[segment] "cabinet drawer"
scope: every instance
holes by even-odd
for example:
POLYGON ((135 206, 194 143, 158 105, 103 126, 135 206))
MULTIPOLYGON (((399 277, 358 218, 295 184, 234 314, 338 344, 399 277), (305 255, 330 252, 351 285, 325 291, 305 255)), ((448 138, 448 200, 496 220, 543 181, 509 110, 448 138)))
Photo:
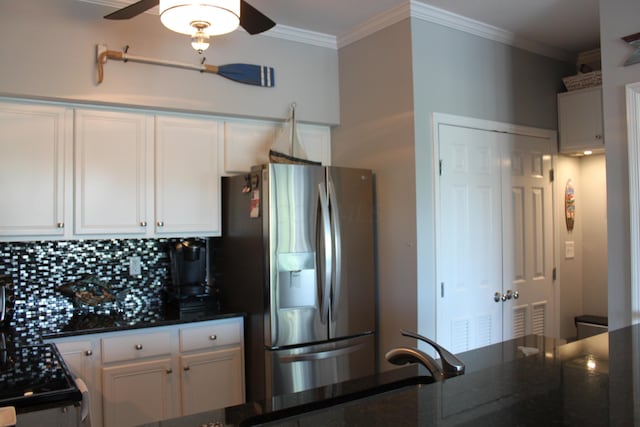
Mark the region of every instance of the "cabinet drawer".
POLYGON ((195 350, 199 350, 240 343, 242 339, 241 321, 233 320, 235 321, 220 322, 207 325, 182 328, 180 330, 180 351, 185 352, 195 350))
POLYGON ((162 331, 160 332, 135 334, 102 338, 102 357, 103 363, 107 363, 151 357, 169 354, 171 353, 170 342, 170 331, 162 331))

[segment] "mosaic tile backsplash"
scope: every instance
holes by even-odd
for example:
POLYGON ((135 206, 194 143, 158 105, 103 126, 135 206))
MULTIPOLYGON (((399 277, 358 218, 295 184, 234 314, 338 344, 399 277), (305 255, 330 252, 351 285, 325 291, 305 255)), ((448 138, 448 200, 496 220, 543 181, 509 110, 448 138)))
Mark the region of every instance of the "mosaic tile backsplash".
POLYGON ((170 239, 113 239, 105 240, 14 242, 0 243, 0 275, 10 276, 14 282, 15 310, 10 326, 16 342, 22 345, 40 343, 42 335, 79 321, 89 322, 93 319, 103 319, 107 316, 116 317, 118 321, 126 323, 128 318, 139 320, 144 319, 152 321, 161 316, 163 309, 163 289, 170 284, 170 277, 168 248, 174 241, 170 239), (94 306, 75 307, 71 299, 61 294, 55 287, 80 279, 89 274, 109 286, 116 295, 120 294, 121 301, 94 306), (129 276, 129 260, 130 256, 139 256, 141 260, 141 276, 129 276))

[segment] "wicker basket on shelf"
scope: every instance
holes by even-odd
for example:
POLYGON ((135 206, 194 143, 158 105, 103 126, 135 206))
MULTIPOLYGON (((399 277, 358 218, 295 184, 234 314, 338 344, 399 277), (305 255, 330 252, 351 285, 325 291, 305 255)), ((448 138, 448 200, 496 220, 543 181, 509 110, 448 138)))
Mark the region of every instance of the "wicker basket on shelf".
POLYGON ((562 78, 564 84, 567 90, 570 91, 598 86, 602 85, 602 75, 600 70, 586 73, 583 73, 572 76, 562 78))

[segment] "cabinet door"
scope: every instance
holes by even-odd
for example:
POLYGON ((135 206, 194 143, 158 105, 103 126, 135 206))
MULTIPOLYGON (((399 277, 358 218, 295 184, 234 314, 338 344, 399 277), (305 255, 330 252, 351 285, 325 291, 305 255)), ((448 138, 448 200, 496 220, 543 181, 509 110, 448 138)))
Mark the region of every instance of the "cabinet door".
POLYGON ((153 117, 143 114, 96 110, 76 110, 75 117, 75 233, 80 234, 130 234, 145 235, 148 218, 148 172, 152 172, 152 165, 147 164, 153 140, 153 117))
POLYGON ((604 149, 602 106, 602 89, 598 87, 563 93, 558 95, 559 130, 560 152, 569 153, 581 151, 587 149, 604 149))
POLYGON ((215 235, 220 233, 220 178, 218 170, 218 122, 208 119, 159 116, 156 119, 156 221, 155 230, 156 234, 180 233, 198 233, 202 235, 215 235))
POLYGON ((91 408, 90 409, 90 416, 93 426, 97 427, 101 425, 102 413, 102 406, 99 370, 99 348, 95 342, 91 340, 72 341, 59 342, 54 341, 65 362, 74 376, 83 380, 87 386, 89 392, 91 408))
POLYGON ((303 124, 298 126, 298 131, 300 139, 300 142, 306 152, 309 159, 315 161, 321 162, 323 165, 327 166, 331 165, 331 132, 330 128, 326 126, 310 125, 303 124))
MULTIPOLYGON (((228 174, 249 172, 252 166, 269 163, 269 151, 283 125, 266 122, 231 122, 225 122, 224 141, 224 172, 228 174)), ((330 153, 330 128, 325 126, 301 124, 297 126, 299 141, 305 150, 309 160, 317 161, 329 166, 331 162, 330 153)))
POLYGON ((224 171, 229 174, 249 172, 252 166, 264 164, 269 162, 269 150, 274 141, 276 133, 276 125, 272 123, 260 122, 226 122, 224 126, 224 171))
POLYGON ((51 236, 60 236, 64 235, 65 209, 65 156, 71 151, 71 120, 65 119, 72 111, 63 107, 2 102, 0 108, 0 199, 0 236, 34 235, 51 236))
POLYGON ((182 416, 244 403, 244 381, 242 363, 242 351, 240 347, 180 356, 182 399, 182 416))
POLYGON ((150 423, 176 416, 177 414, 174 408, 175 395, 171 365, 171 359, 165 359, 106 367, 102 369, 104 425, 106 427, 124 427, 150 423))

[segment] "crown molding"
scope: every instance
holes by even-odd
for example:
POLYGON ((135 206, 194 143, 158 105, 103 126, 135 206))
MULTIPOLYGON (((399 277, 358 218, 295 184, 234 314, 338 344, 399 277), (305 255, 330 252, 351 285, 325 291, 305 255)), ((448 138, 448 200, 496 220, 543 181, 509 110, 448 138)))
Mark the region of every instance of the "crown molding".
MULTIPOLYGON (((338 37, 331 35, 277 24, 279 25, 260 35, 332 49, 339 49, 355 42, 408 18, 412 18, 441 25, 483 38, 515 47, 548 57, 567 62, 575 62, 576 57, 568 52, 520 37, 509 31, 468 18, 428 5, 417 0, 407 0, 407 1, 376 16, 348 33, 338 37)), ((131 3, 120 0, 77 0, 83 2, 118 8, 126 6, 131 3)), ((157 9, 153 8, 146 13, 157 13, 157 9)))
POLYGON ((501 43, 559 60, 569 62, 575 62, 575 55, 569 53, 563 50, 555 48, 536 42, 522 38, 512 32, 440 9, 419 2, 415 0, 409 0, 411 7, 411 16, 420 20, 438 24, 483 38, 501 43))
POLYGON ((337 50, 338 48, 337 39, 335 36, 327 34, 277 24, 275 27, 259 35, 282 39, 337 50))
POLYGON ((411 15, 411 9, 413 1, 408 1, 400 5, 390 9, 378 15, 346 34, 338 38, 338 48, 341 48, 353 43, 387 27, 397 23, 410 17, 411 15))

